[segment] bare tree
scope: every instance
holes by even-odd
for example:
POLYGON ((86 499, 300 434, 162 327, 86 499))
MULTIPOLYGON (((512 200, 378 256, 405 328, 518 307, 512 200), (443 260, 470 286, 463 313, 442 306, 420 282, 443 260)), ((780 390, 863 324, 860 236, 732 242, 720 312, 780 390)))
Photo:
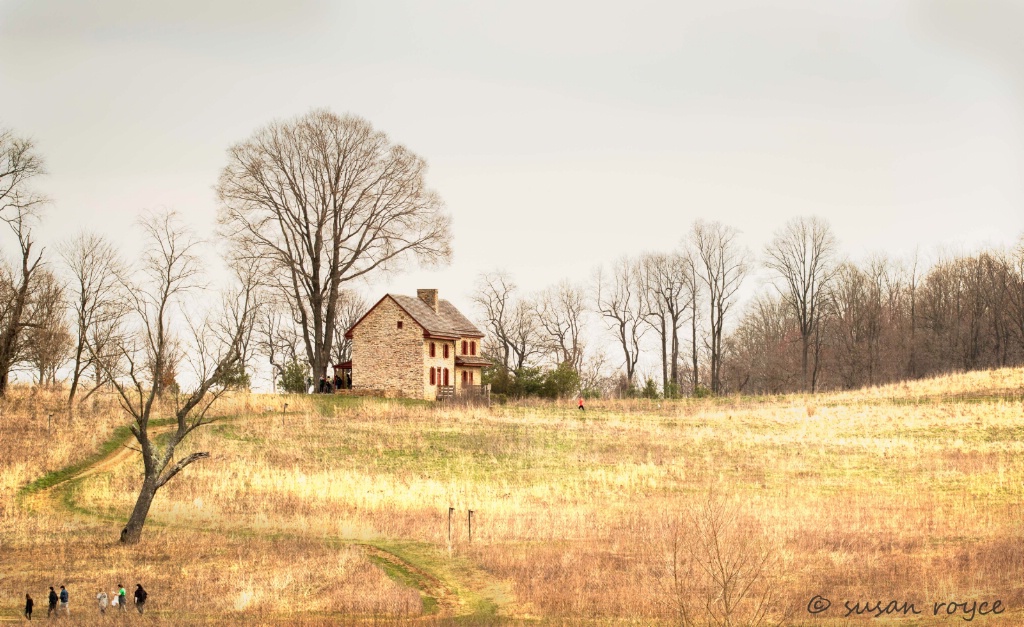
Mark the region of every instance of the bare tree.
POLYGON ((676 395, 679 380, 680 328, 687 310, 693 299, 693 292, 689 260, 684 256, 677 253, 652 253, 641 256, 639 263, 641 286, 645 309, 645 320, 658 333, 661 349, 663 394, 667 398, 676 395))
POLYGON ((582 335, 586 312, 586 299, 584 289, 567 281, 562 281, 558 285, 547 288, 535 299, 536 318, 547 339, 547 350, 556 355, 556 362, 570 364, 573 370, 579 375, 582 367, 584 348, 582 335))
POLYGON ((700 312, 701 308, 700 299, 703 293, 702 282, 698 271, 702 266, 699 256, 691 245, 684 242, 682 255, 686 261, 685 268, 687 272, 686 282, 689 290, 690 299, 688 305, 690 316, 690 342, 691 375, 690 385, 692 394, 698 393, 700 383, 700 375, 699 362, 700 346, 698 340, 698 330, 700 326, 700 312))
POLYGON ((780 561, 773 543, 757 523, 734 504, 710 492, 701 501, 670 516, 653 533, 656 539, 655 554, 659 557, 652 564, 652 574, 674 615, 675 623, 683 627, 729 627, 736 626, 763 627, 786 624, 792 613, 781 602, 779 570, 780 561))
POLYGON ((158 442, 150 424, 156 412, 159 385, 178 340, 172 313, 193 293, 202 270, 195 254, 197 243, 172 214, 149 215, 142 223, 146 236, 148 250, 141 264, 141 277, 124 292, 131 303, 130 334, 119 348, 120 360, 99 359, 98 363, 105 368, 125 410, 133 419, 130 429, 140 447, 144 468, 144 478, 135 506, 121 535, 121 542, 132 544, 138 542, 151 505, 158 490, 190 464, 209 456, 209 452, 196 452, 174 461, 176 449, 192 431, 213 421, 209 411, 214 403, 239 378, 239 366, 243 361, 242 347, 246 345, 256 309, 256 290, 252 277, 241 275, 239 287, 229 300, 222 320, 195 322, 186 317, 191 336, 188 349, 182 353, 193 369, 195 386, 188 392, 173 391, 173 423, 167 438, 158 442))
POLYGON ((792 309, 800 331, 802 358, 801 364, 804 390, 814 391, 816 383, 817 355, 815 350, 813 371, 809 371, 812 343, 820 337, 823 304, 827 297, 827 290, 836 270, 836 240, 827 222, 817 217, 798 217, 787 223, 767 246, 765 252, 765 266, 774 272, 783 284, 778 290, 792 309))
POLYGON ((709 335, 706 345, 709 351, 710 363, 711 391, 716 394, 721 391, 721 369, 723 353, 723 337, 725 320, 734 302, 735 295, 747 273, 749 252, 737 242, 739 230, 716 222, 706 222, 698 220, 693 226, 688 240, 698 263, 698 274, 707 292, 709 335))
POLYGON ((645 311, 639 264, 636 260, 624 257, 613 264, 610 271, 606 271, 602 265, 595 270, 595 304, 597 312, 604 318, 609 329, 614 335, 623 353, 627 387, 631 388, 635 387, 636 366, 641 353, 640 342, 649 327, 645 321, 645 311))
POLYGON ((278 377, 283 377, 289 364, 300 363, 305 357, 301 330, 295 322, 287 302, 283 299, 275 299, 271 293, 256 322, 256 339, 258 352, 267 357, 272 369, 272 385, 276 394, 278 377))
POLYGON ((796 357, 790 337, 792 330, 792 318, 787 307, 780 298, 767 294, 759 294, 746 307, 737 329, 729 336, 730 353, 726 361, 730 386, 735 390, 750 393, 766 393, 777 394, 791 391, 796 375, 796 357))
MULTIPOLYGON (((124 268, 114 245, 98 235, 81 233, 60 247, 60 253, 71 276, 69 302, 72 311, 74 340, 72 351, 72 364, 68 404, 73 407, 82 379, 90 368, 96 369, 95 356, 107 355, 104 345, 111 334, 118 326, 120 318, 126 314, 126 300, 120 292, 124 268)), ((86 399, 102 384, 102 377, 97 377, 92 388, 85 394, 86 399)))
POLYGON ((483 316, 485 329, 488 333, 484 352, 494 359, 508 372, 518 372, 544 350, 544 343, 532 303, 519 297, 516 286, 509 274, 499 271, 483 274, 479 277, 473 297, 473 301, 483 316))
POLYGON ((0 288, 3 298, 0 302, 0 397, 5 396, 10 372, 17 360, 20 340, 29 323, 24 319, 34 275, 41 265, 42 253, 34 251, 32 228, 36 221, 36 211, 46 200, 29 187, 30 180, 46 172, 42 160, 36 153, 31 141, 14 136, 10 131, 0 129, 0 218, 12 231, 17 241, 20 264, 11 268, 5 263, 0 269, 0 288))
POLYGON ((1008 279, 1008 291, 1007 295, 1011 329, 1016 339, 1017 349, 1024 357, 1024 236, 1022 236, 1016 245, 1007 255, 1008 279))
POLYGON ((341 363, 351 359, 351 339, 345 337, 345 333, 367 312, 369 306, 365 298, 354 290, 343 290, 339 296, 338 314, 336 322, 335 336, 336 340, 332 355, 333 363, 341 363))
POLYGON ((241 254, 256 254, 269 263, 271 285, 286 297, 296 313, 308 359, 316 374, 324 374, 332 352, 339 313, 339 297, 345 283, 378 271, 395 271, 412 256, 425 265, 446 262, 450 257, 450 220, 438 195, 428 188, 425 180, 426 162, 357 116, 339 116, 327 110, 316 110, 288 122, 274 122, 229 149, 229 162, 220 175, 217 191, 221 206, 219 221, 241 254))
POLYGON ((40 385, 51 385, 56 383, 56 371, 68 360, 73 342, 65 315, 66 308, 64 288, 53 274, 45 270, 41 270, 34 273, 26 319, 30 322, 24 334, 24 346, 20 352, 20 359, 30 364, 40 385))

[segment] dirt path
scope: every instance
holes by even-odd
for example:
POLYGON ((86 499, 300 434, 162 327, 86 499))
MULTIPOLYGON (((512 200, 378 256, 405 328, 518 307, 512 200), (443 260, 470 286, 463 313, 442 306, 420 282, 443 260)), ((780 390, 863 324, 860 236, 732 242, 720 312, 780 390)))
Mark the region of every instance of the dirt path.
MULTIPOLYGON (((431 620, 472 616, 483 609, 493 618, 498 604, 487 591, 503 587, 497 582, 480 580, 485 578, 481 572, 457 581, 448 580, 429 566, 399 555, 394 551, 368 541, 337 537, 330 540, 361 548, 366 556, 390 577, 399 583, 418 590, 424 602, 424 620, 431 620), (459 595, 459 589, 473 593, 475 604, 459 595)), ((28 493, 21 500, 22 506, 35 511, 105 518, 104 514, 76 505, 69 507, 68 492, 74 484, 89 477, 111 472, 140 453, 126 443, 48 486, 28 493)), ((248 527, 239 527, 228 529, 218 527, 199 530, 216 533, 243 530, 256 536, 267 537, 280 537, 279 533, 270 534, 248 527)), ((174 426, 163 426, 149 431, 152 437, 168 431, 174 426)), ((194 527, 159 521, 165 527, 198 530, 194 527)))

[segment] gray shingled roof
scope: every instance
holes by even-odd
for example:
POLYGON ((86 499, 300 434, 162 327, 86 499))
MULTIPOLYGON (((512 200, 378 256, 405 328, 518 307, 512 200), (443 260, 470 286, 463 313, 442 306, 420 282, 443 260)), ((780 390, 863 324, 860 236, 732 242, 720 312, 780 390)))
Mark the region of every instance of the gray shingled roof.
POLYGON ((389 294, 419 325, 423 327, 428 335, 434 335, 454 337, 483 337, 483 333, 455 307, 448 300, 440 299, 437 313, 426 303, 418 297, 402 295, 389 294))

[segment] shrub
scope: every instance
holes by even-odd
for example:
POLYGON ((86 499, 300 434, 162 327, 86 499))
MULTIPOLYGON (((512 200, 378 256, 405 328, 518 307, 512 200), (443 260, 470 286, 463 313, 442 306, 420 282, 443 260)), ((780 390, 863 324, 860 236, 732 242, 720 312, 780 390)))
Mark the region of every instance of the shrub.
POLYGON ((308 389, 306 381, 308 374, 308 370, 306 366, 298 362, 293 361, 285 365, 283 374, 278 380, 278 386, 287 393, 306 393, 308 389))

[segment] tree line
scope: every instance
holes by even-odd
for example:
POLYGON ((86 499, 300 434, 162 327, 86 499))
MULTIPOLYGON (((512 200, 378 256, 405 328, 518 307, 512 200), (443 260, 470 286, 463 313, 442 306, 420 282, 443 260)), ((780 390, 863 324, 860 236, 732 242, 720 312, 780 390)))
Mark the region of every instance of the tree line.
POLYGON ((595 268, 590 283, 561 282, 535 294, 522 294, 509 274, 499 271, 481 275, 473 297, 487 333, 485 352, 496 364, 486 374, 497 394, 551 396, 576 394, 661 397, 737 393, 754 394, 853 388, 958 371, 1024 364, 1024 237, 1012 249, 943 256, 929 266, 916 254, 907 260, 876 254, 860 262, 843 258, 830 224, 818 217, 798 217, 784 224, 757 256, 739 242, 739 230, 718 222, 696 221, 675 250, 627 256, 595 268), (757 269, 768 279, 741 308, 738 301, 743 286, 757 269), (656 372, 639 372, 645 358, 658 366, 656 372), (589 330, 603 326, 602 336, 589 330))

